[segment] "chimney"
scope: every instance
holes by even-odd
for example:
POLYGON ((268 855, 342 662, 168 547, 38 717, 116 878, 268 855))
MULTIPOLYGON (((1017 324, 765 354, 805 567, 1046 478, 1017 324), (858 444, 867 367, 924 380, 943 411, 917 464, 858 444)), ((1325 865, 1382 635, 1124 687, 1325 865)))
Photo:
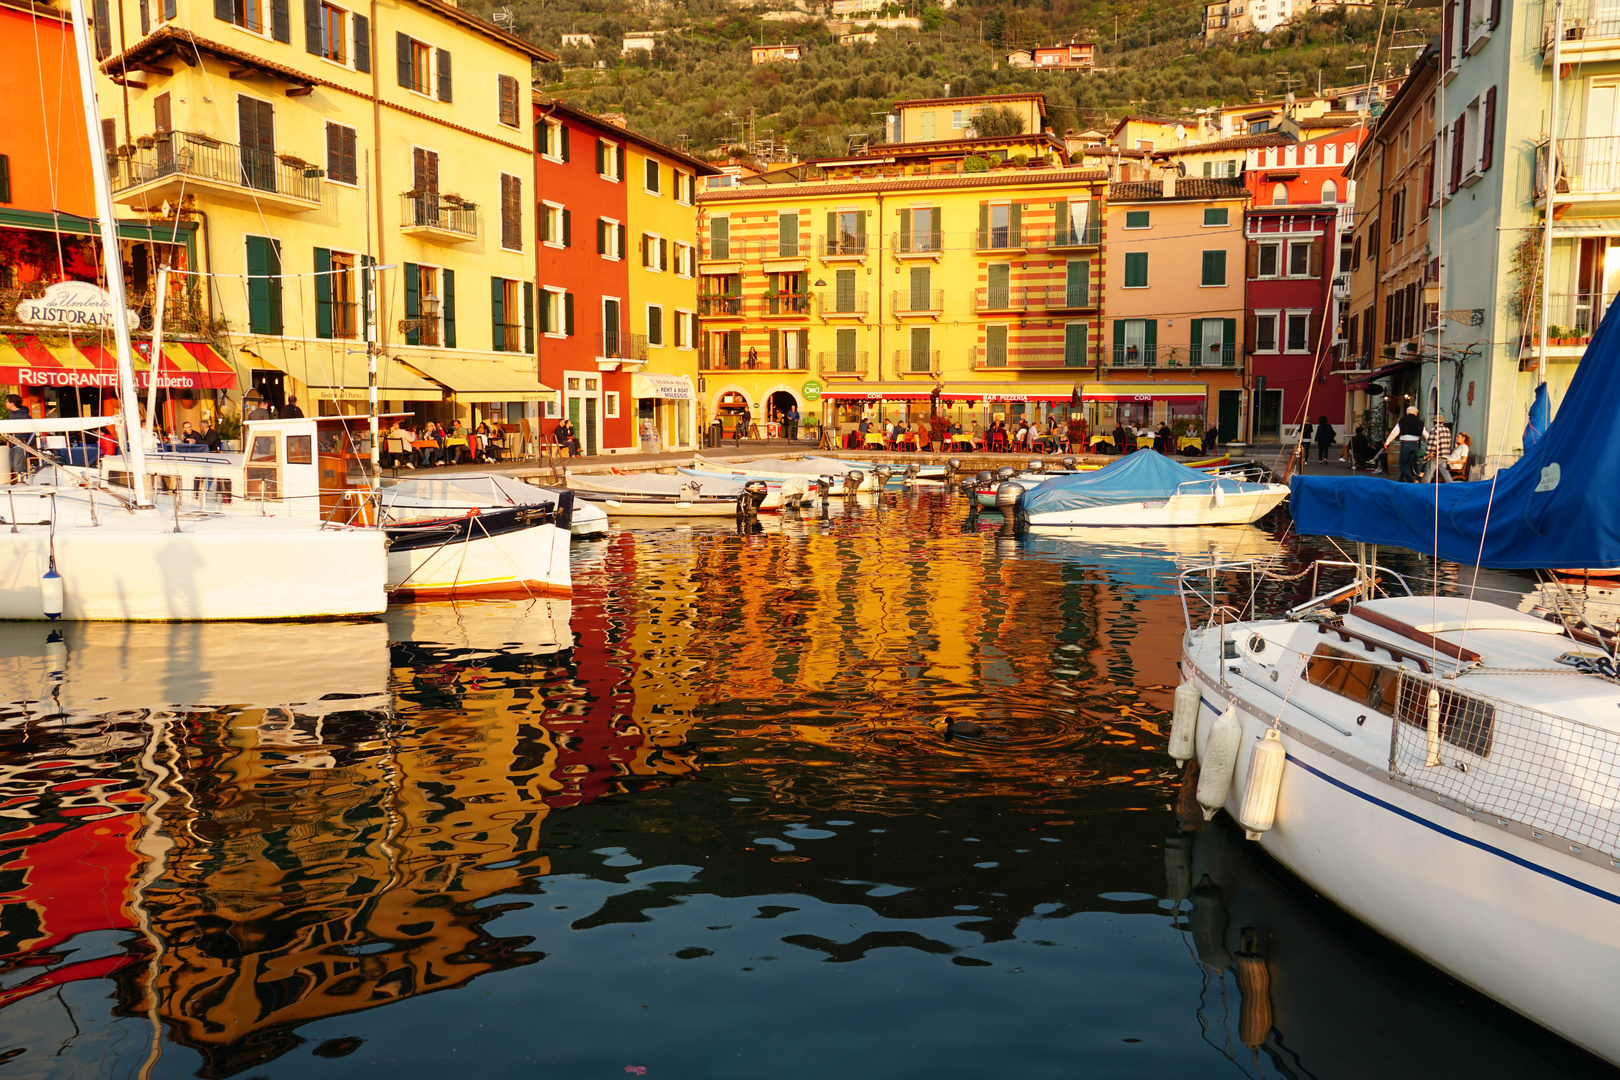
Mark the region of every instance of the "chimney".
POLYGON ((1163 194, 1165 198, 1174 198, 1176 195, 1176 190, 1177 176, 1174 168, 1170 168, 1165 171, 1163 179, 1163 194))

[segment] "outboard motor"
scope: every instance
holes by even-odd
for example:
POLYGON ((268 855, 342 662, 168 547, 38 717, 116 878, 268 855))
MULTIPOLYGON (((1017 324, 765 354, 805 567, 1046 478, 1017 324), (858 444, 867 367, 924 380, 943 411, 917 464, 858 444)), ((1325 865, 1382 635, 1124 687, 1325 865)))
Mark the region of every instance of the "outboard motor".
POLYGON ((811 484, 805 480, 796 478, 791 478, 781 483, 780 492, 783 511, 799 509, 803 502, 807 500, 811 484))
POLYGON ((944 477, 944 481, 948 486, 961 470, 962 463, 960 458, 951 458, 947 460, 944 477))
POLYGON ((1065 456, 1061 461, 1062 468, 1067 471, 1074 471, 1077 462, 1075 456, 1065 456))
POLYGON ((743 492, 749 499, 749 513, 756 514, 768 495, 768 485, 764 480, 756 479, 750 479, 744 483, 743 492))
POLYGON ((679 502, 691 502, 696 501, 701 491, 702 486, 699 481, 688 479, 682 482, 679 488, 677 497, 679 502))
POLYGON ((825 503, 829 499, 831 490, 833 485, 833 478, 827 475, 820 475, 812 482, 817 494, 821 501, 825 503))
POLYGON ((1045 469, 1045 462, 1040 459, 1031 459, 1027 464, 1026 468, 1028 472, 1036 474, 1044 473, 1045 469))
POLYGON ((986 487, 992 484, 996 479, 995 473, 987 469, 978 472, 973 480, 976 487, 986 487))
POLYGON ((853 496, 859 489, 865 478, 864 473, 859 470, 853 470, 845 475, 843 483, 845 496, 853 496))
POLYGON ((960 483, 959 490, 977 505, 977 490, 980 485, 978 481, 974 479, 963 479, 960 483))
POLYGON ((1018 473, 1012 466, 1003 466, 996 470, 995 479, 1001 482, 1005 482, 1012 479, 1018 473))
POLYGON ((997 486, 995 498, 996 508, 1005 514, 1009 514, 1016 509, 1027 489, 1024 485, 1014 480, 1006 480, 997 486))
POLYGON ((914 486, 921 473, 921 465, 914 462, 906 465, 904 473, 904 483, 908 486, 914 486))
POLYGON ((885 463, 879 463, 874 466, 872 470, 880 488, 885 487, 888 483, 893 471, 892 467, 885 463))

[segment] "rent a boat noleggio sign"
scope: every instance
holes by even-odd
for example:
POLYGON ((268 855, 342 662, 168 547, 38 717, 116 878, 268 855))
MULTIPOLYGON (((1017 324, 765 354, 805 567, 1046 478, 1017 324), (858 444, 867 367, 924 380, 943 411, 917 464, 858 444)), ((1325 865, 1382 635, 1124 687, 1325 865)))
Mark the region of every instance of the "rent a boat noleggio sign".
MULTIPOLYGON (((24 323, 90 329, 112 329, 117 310, 108 291, 86 282, 69 281, 55 283, 47 287, 43 297, 18 301, 17 312, 19 321, 24 323)), ((124 315, 131 330, 139 329, 140 320, 136 311, 125 309, 124 315)))

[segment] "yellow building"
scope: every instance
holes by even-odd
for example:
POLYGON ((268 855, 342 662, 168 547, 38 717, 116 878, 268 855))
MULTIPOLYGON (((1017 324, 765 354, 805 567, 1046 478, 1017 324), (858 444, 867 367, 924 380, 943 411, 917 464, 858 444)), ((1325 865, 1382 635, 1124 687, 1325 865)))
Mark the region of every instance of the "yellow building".
POLYGON ((1025 134, 1039 134, 1045 129, 1047 117, 1044 93, 1015 93, 972 97, 950 97, 901 101, 895 103, 895 124, 899 130, 891 132, 891 141, 910 143, 974 138, 973 119, 986 108, 998 107, 1012 110, 1023 121, 1025 134))
POLYGON ((104 124, 116 145, 115 200, 136 213, 200 222, 210 305, 243 382, 278 406, 295 396, 307 412, 356 411, 366 408, 368 326, 380 350, 377 381, 386 406, 412 403, 417 412, 440 420, 532 416, 542 393, 534 359, 533 139, 527 91, 532 61, 552 59, 546 52, 442 0, 399 0, 355 10, 326 0, 307 0, 296 20, 281 0, 165 0, 111 0, 100 96, 104 124), (378 266, 376 292, 367 294, 368 266, 378 266))
POLYGON ((1116 124, 1109 138, 1111 144, 1122 149, 1153 152, 1179 148, 1205 141, 1208 137, 1201 120, 1164 118, 1128 115, 1116 124))
POLYGON ((1028 164, 985 169, 986 138, 950 145, 884 145, 867 156, 810 163, 794 181, 701 192, 700 360, 708 415, 730 422, 746 408, 756 422, 795 407, 846 434, 870 407, 879 415, 906 415, 914 426, 928 416, 934 392, 966 430, 995 416, 1045 415, 1066 408, 1074 385, 1099 363, 1104 172, 1070 167, 1061 141, 1043 133, 999 141, 1001 151, 1037 151, 1028 164))
POLYGON ((1222 441, 1236 441, 1244 428, 1244 389, 1245 261, 1244 212, 1250 195, 1241 179, 1180 179, 1172 173, 1154 181, 1113 183, 1108 192, 1106 227, 1109 245, 1104 302, 1109 319, 1105 380, 1084 389, 1092 430, 1105 432, 1121 421, 1152 428, 1162 421, 1184 421, 1184 435, 1200 434, 1213 423, 1219 423, 1222 441))

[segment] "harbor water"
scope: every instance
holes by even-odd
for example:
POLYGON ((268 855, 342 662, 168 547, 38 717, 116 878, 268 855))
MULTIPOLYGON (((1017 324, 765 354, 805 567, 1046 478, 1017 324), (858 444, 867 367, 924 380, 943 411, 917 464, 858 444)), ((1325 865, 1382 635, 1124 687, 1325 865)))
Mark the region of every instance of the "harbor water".
MULTIPOLYGON (((1175 813, 1180 775, 1164 751, 1183 625, 1176 570, 1206 558, 1282 554, 1266 602, 1306 597, 1310 578, 1287 579, 1331 545, 1292 537, 1280 512, 1249 529, 1015 531, 993 511, 970 519, 964 497, 930 490, 859 497, 746 527, 648 522, 575 547, 574 600, 396 607, 383 622, 330 625, 3 625, 0 629, 0 1054, 8 1077, 775 1077, 1612 1077, 1616 1074, 1371 935, 1267 860, 1222 818, 1198 829, 1175 813), (973 721, 982 733, 946 737, 940 719, 973 721)), ((1535 583, 1396 554, 1384 561, 1398 571, 1528 594, 1535 583)))

